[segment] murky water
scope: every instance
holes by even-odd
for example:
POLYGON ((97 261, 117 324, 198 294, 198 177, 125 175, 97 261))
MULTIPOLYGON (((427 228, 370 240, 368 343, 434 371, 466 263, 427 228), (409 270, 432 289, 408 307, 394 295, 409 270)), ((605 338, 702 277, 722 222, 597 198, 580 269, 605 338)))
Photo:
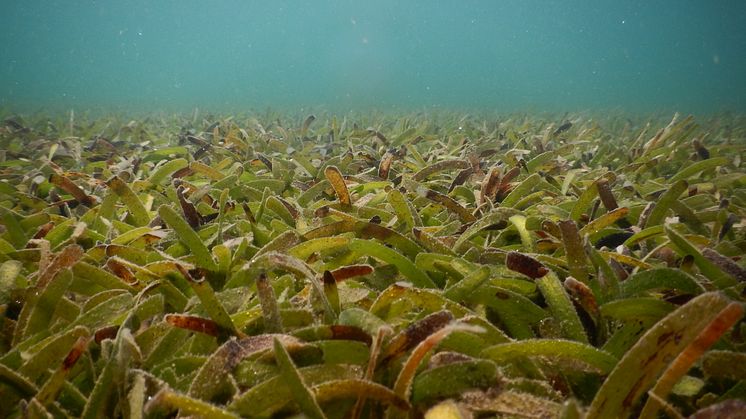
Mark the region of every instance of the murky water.
POLYGON ((5 0, 0 15, 0 105, 12 109, 86 109, 187 110, 197 108, 218 110, 326 108, 332 110, 475 109, 505 111, 539 111, 620 110, 630 112, 701 112, 746 111, 746 7, 742 1, 466 1, 241 1, 147 0, 119 1, 5 0))

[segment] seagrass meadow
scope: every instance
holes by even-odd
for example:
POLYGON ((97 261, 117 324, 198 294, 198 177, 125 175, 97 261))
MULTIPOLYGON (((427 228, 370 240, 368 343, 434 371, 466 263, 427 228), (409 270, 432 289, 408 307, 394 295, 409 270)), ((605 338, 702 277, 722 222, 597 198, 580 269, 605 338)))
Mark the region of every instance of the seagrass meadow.
POLYGON ((746 273, 746 118, 733 114, 705 116, 476 115, 449 113, 297 115, 267 111, 248 115, 154 114, 144 116, 57 114, 3 115, 0 141, 0 417, 141 417, 482 418, 740 417, 746 409, 746 326, 743 321, 746 273))

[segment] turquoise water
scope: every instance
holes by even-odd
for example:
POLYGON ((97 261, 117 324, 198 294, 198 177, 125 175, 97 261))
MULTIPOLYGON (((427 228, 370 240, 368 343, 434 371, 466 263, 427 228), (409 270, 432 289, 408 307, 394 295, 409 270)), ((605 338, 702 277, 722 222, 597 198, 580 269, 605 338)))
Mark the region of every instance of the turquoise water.
POLYGON ((157 1, 1 1, 0 20, 0 106, 12 109, 70 109, 187 110, 196 107, 216 110, 324 108, 340 111, 351 109, 475 109, 505 111, 569 111, 610 109, 633 112, 674 111, 703 113, 746 110, 746 4, 741 0, 693 1, 421 1, 392 0, 374 1, 157 1))

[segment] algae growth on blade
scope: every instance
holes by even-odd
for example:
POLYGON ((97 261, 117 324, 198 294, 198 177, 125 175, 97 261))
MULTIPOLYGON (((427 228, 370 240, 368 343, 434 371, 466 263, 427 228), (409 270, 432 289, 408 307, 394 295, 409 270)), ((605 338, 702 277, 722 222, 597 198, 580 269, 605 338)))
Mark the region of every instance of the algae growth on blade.
POLYGON ((746 408, 743 307, 746 272, 746 120, 727 114, 706 118, 618 117, 432 114, 380 115, 294 115, 269 112, 261 115, 160 115, 137 120, 118 115, 90 118, 77 115, 5 115, 0 132, 0 386, 0 416, 109 417, 285 417, 301 413, 309 417, 619 417, 735 413, 746 408))

